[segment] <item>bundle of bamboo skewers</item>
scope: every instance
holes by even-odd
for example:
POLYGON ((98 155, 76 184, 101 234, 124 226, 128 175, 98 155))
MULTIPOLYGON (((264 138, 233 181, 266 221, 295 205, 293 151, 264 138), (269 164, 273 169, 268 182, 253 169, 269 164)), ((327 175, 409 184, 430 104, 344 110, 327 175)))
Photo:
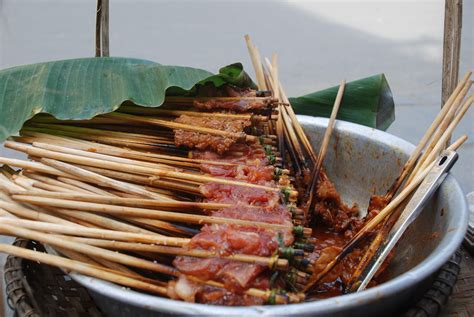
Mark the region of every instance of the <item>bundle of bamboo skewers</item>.
MULTIPOLYGON (((428 173, 434 161, 447 146, 454 130, 474 100, 472 95, 464 101, 472 84, 469 73, 464 77, 421 140, 392 186, 383 197, 386 204, 375 217, 367 221, 342 250, 322 271, 315 271, 307 256, 312 249, 310 225, 317 196, 318 183, 339 107, 343 97, 345 82, 341 83, 327 130, 316 154, 293 110, 279 80, 276 55, 262 63, 258 49, 246 38, 260 91, 271 91, 271 97, 254 97, 250 99, 270 103, 266 111, 240 113, 212 112, 212 116, 232 120, 251 120, 251 133, 233 132, 175 122, 174 118, 179 116, 206 117, 209 113, 187 108, 196 100, 201 101, 209 97, 168 97, 164 103, 170 107, 151 109, 126 104, 116 112, 99 116, 87 121, 60 121, 45 115, 38 115, 25 125, 20 134, 5 143, 5 147, 26 153, 32 161, 0 158, 0 198, 0 234, 35 240, 53 247, 58 254, 46 254, 1 244, 0 251, 159 295, 174 298, 172 287, 174 281, 184 275, 194 283, 225 289, 223 283, 182 273, 170 264, 175 255, 202 258, 217 258, 266 266, 273 272, 281 272, 292 286, 291 291, 251 288, 243 291, 247 295, 278 304, 299 302, 349 253, 369 237, 371 241, 352 277, 355 282, 390 230, 410 196, 428 173), (214 176, 200 172, 201 164, 233 167, 236 163, 190 157, 188 150, 176 146, 172 135, 176 129, 225 138, 248 144, 260 143, 265 150, 276 180, 273 186, 214 176), (228 254, 186 247, 204 224, 248 226, 269 230, 289 231, 296 239, 292 246, 280 246, 272 257, 238 253, 228 254), (209 183, 243 187, 277 194, 293 214, 292 224, 238 219, 205 215, 205 211, 232 208, 234 204, 222 202, 201 202, 202 186, 209 183), (21 173, 10 167, 21 168, 21 173)), ((448 147, 457 150, 468 137, 462 136, 448 147)), ((231 100, 249 99, 232 96, 231 100)), ((231 155, 244 155, 237 151, 231 155)))
MULTIPOLYGON (((192 170, 176 172, 171 167, 183 168, 183 163, 196 164, 195 160, 179 157, 174 161, 159 154, 143 155, 142 160, 136 159, 141 155, 139 151, 98 144, 62 136, 35 132, 27 132, 15 141, 7 141, 4 146, 27 153, 35 162, 1 158, 2 163, 23 169, 22 174, 17 174, 7 167, 3 167, 0 179, 2 191, 0 205, 3 212, 23 219, 2 218, 1 233, 36 240, 51 246, 76 262, 65 262, 60 258, 48 255, 42 255, 41 261, 85 274, 103 278, 119 284, 150 291, 150 285, 145 288, 144 281, 135 285, 128 280, 122 283, 120 279, 104 277, 82 267, 70 268, 71 263, 84 265, 76 261, 92 264, 95 272, 102 270, 118 275, 133 277, 138 275, 125 266, 134 267, 172 276, 179 276, 179 272, 171 266, 106 250, 119 250, 135 252, 148 258, 155 254, 172 255, 183 255, 203 258, 220 257, 232 260, 269 266, 278 270, 288 270, 288 260, 278 256, 265 257, 242 254, 224 256, 212 251, 187 249, 188 239, 199 231, 194 225, 209 224, 231 224, 253 226, 268 229, 300 230, 303 237, 311 234, 309 228, 202 215, 202 210, 226 208, 229 204, 190 201, 189 196, 200 195, 198 185, 209 181, 275 191, 281 189, 201 175, 192 170), (153 163, 156 158, 169 164, 153 163)), ((276 302, 299 301, 301 296, 283 295, 273 295, 276 302)), ((248 294, 269 299, 271 292, 248 289, 248 294)), ((201 281, 217 287, 222 285, 212 281, 201 281)), ((161 288, 159 294, 165 296, 168 292, 161 288)), ((22 249, 18 256, 28 255, 22 249)), ((289 250, 280 250, 283 254, 289 250)), ((290 191, 289 200, 293 199, 290 191)))
MULTIPOLYGON (((290 263, 305 263, 303 256, 311 246, 303 241, 311 235, 311 229, 300 226, 304 219, 296 205, 297 193, 292 186, 288 171, 281 167, 281 158, 275 147, 277 139, 269 126, 278 120, 272 105, 262 113, 242 113, 212 112, 212 116, 232 120, 250 120, 257 135, 238 133, 174 122, 173 118, 179 116, 205 117, 210 114, 189 109, 176 108, 166 109, 148 109, 132 106, 123 106, 118 112, 100 116, 88 121, 61 121, 40 114, 24 126, 19 137, 14 137, 4 146, 28 154, 32 161, 1 158, 0 162, 4 164, 0 178, 1 195, 0 208, 4 214, 1 233, 36 240, 54 247, 62 257, 44 254, 37 257, 43 262, 131 287, 170 296, 169 282, 184 275, 169 264, 174 256, 224 259, 267 266, 273 270, 288 272, 290 263), (177 129, 207 135, 223 137, 250 144, 258 142, 265 148, 268 160, 273 165, 277 186, 262 185, 203 174, 200 170, 200 164, 233 167, 236 163, 190 158, 187 150, 175 146, 172 132, 177 129), (281 246, 273 256, 262 256, 236 253, 227 255, 208 250, 186 248, 202 224, 228 224, 291 232, 298 240, 293 247, 281 246), (205 215, 203 211, 230 208, 233 204, 195 201, 202 195, 200 186, 207 183, 238 186, 279 194, 295 215, 293 224, 246 220, 205 215), (138 273, 136 269, 162 274, 151 279, 138 273), (14 172, 9 166, 24 169, 21 173, 14 172), (159 289, 150 284, 159 284, 159 289)), ((305 297, 300 293, 287 293, 249 288, 244 293, 274 303, 299 302, 305 297)), ((293 267, 291 274, 292 281, 301 285, 310 275, 293 267)), ((223 288, 223 284, 212 280, 200 280, 193 276, 187 276, 192 282, 223 288)), ((30 252, 5 246, 3 251, 26 257, 31 256, 30 252)), ((187 106, 186 101, 171 97, 166 100, 166 104, 182 103, 187 106)), ((256 96, 255 100, 268 99, 256 96)), ((244 155, 237 152, 230 155, 244 155)))

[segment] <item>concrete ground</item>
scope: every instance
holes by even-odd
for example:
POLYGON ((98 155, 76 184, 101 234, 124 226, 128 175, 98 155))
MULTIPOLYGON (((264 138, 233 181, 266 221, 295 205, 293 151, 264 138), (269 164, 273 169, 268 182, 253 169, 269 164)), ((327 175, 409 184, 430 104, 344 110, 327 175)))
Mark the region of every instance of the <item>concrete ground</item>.
MULTIPOLYGON (((273 51, 279 53, 280 75, 288 94, 294 96, 335 85, 342 79, 352 80, 382 72, 386 74, 396 102, 396 121, 388 131, 413 143, 418 141, 440 108, 442 48, 444 12, 444 0, 422 1, 190 1, 112 0, 110 11, 110 46, 112 55, 149 59, 165 64, 187 65, 215 71, 221 66, 240 60, 249 71, 251 66, 243 38, 243 34, 250 34, 262 53, 269 57, 273 51)), ((22 1, 0 0, 0 69, 13 66, 51 60, 94 56, 95 0, 26 0, 22 1)), ((461 151, 454 173, 466 193, 474 191, 474 126, 474 113, 471 109, 456 134, 466 133, 471 138, 461 151)), ((473 69, 473 31, 474 1, 464 1, 464 19, 460 74, 473 69)), ((9 152, 0 148, 0 155, 13 155, 9 152)))

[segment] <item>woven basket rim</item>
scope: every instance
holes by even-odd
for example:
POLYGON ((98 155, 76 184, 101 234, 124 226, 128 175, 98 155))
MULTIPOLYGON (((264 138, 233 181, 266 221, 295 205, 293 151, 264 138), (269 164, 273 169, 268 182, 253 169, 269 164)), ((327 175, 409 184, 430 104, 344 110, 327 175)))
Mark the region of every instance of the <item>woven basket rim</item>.
MULTIPOLYGON (((31 301, 31 295, 29 291, 29 287, 24 287, 28 282, 24 273, 24 260, 25 259, 10 255, 7 258, 4 269, 5 287, 7 298, 7 304, 12 310, 16 312, 16 316, 21 317, 38 317, 42 315, 36 306, 31 301)), ((30 248, 35 243, 31 240, 18 238, 14 241, 13 245, 24 248, 30 248)))

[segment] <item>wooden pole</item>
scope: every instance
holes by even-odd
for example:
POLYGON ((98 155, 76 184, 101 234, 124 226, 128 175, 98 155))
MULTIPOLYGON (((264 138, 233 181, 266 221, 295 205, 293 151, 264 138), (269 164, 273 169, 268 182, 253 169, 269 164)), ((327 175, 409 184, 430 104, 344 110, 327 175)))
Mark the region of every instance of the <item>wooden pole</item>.
POLYGON ((97 2, 96 15, 95 36, 95 57, 101 57, 101 31, 102 11, 102 0, 98 0, 97 2))
POLYGON ((109 4, 109 0, 102 0, 102 16, 101 27, 102 53, 102 57, 109 57, 109 4))
POLYGON ((445 12, 444 29, 443 52, 442 83, 442 104, 443 106, 455 88, 458 81, 461 42, 462 20, 462 0, 445 0, 445 12))
POLYGON ((109 57, 109 0, 97 0, 96 20, 95 41, 95 57, 109 57))

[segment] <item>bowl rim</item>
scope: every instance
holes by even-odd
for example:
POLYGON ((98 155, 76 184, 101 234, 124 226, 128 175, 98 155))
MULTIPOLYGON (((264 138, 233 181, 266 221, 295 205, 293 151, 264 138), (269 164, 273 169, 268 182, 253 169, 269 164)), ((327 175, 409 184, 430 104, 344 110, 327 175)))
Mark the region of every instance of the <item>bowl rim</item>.
MULTIPOLYGON (((432 252, 417 265, 408 271, 386 282, 358 293, 349 294, 315 301, 288 305, 266 306, 232 307, 191 303, 164 298, 131 290, 109 282, 75 273, 70 274, 73 279, 83 286, 103 296, 157 312, 209 315, 271 315, 308 314, 312 313, 325 314, 339 311, 343 306, 345 310, 391 296, 426 279, 438 270, 450 257, 460 245, 467 229, 468 223, 467 201, 459 184, 451 174, 447 176, 442 186, 452 186, 450 193, 459 196, 461 208, 457 208, 456 213, 450 213, 450 223, 456 223, 457 227, 448 229, 446 234, 432 252)), ((405 153, 409 154, 414 150, 415 146, 407 141, 386 132, 344 121, 337 120, 335 130, 340 132, 348 131, 366 138, 370 137, 396 148, 405 153)), ((327 125, 328 119, 326 118, 297 115, 302 125, 327 125)))

